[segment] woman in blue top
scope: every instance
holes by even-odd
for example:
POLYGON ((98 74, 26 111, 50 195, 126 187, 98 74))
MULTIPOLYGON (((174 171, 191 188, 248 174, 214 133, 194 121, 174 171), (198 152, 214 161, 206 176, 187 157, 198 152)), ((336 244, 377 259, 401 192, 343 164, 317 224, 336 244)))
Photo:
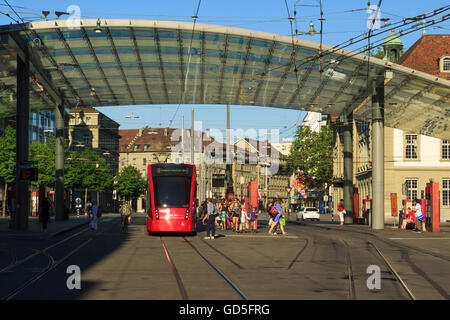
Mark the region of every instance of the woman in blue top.
MULTIPOLYGON (((269 230, 269 234, 272 234, 272 232, 277 225, 279 224, 283 235, 287 235, 287 234, 284 230, 284 228, 282 222, 282 215, 281 200, 279 199, 278 198, 275 202, 274 206, 277 213, 269 230)), ((273 235, 277 235, 276 231, 275 233, 274 231, 273 235)))

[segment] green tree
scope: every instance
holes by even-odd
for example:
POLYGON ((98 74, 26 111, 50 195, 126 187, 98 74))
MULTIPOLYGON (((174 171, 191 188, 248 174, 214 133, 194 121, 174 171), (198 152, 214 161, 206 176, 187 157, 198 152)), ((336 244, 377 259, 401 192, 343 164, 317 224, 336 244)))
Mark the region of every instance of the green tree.
POLYGON ((48 136, 46 141, 43 145, 38 141, 34 141, 30 148, 29 155, 30 153, 30 160, 37 162, 38 172, 38 180, 36 183, 37 187, 42 184, 48 187, 54 188, 55 184, 55 143, 56 139, 55 136, 48 136))
POLYGON ((384 58, 384 50, 382 46, 378 46, 377 48, 373 49, 370 51, 369 55, 377 58, 382 59, 384 58), (374 50, 376 49, 376 51, 374 50))
POLYGON ((12 127, 8 126, 3 137, 0 137, 0 176, 4 182, 3 207, 3 215, 5 215, 6 209, 6 192, 8 185, 12 183, 16 178, 16 131, 12 127))
POLYGON ((332 178, 333 168, 333 164, 332 160, 333 154, 333 131, 328 127, 322 127, 320 132, 316 132, 307 127, 299 127, 296 132, 295 139, 291 147, 291 150, 287 160, 287 164, 292 173, 298 174, 301 172, 306 183, 321 186, 325 183, 330 183, 332 178))
POLYGON ((65 175, 64 182, 66 187, 71 189, 76 188, 84 188, 86 193, 89 190, 94 190, 98 192, 104 192, 112 187, 113 178, 109 171, 109 167, 105 159, 101 157, 94 151, 86 148, 80 153, 73 151, 68 154, 65 163, 65 175))
POLYGON ((121 197, 125 197, 125 199, 132 199, 136 198, 144 192, 146 187, 146 180, 142 176, 139 170, 132 166, 127 166, 121 170, 117 177, 117 192, 121 197))
POLYGON ((101 157, 94 151, 86 148, 81 155, 82 158, 87 160, 84 167, 85 172, 82 181, 82 185, 87 191, 88 189, 98 191, 96 192, 104 192, 111 188, 113 183, 113 178, 110 172, 109 167, 105 159, 101 157))

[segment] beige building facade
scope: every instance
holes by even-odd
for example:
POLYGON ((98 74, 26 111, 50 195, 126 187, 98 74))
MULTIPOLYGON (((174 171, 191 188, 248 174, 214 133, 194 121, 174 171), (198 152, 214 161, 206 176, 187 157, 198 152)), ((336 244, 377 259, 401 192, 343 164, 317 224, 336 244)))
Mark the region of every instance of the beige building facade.
MULTIPOLYGON (((277 198, 286 199, 289 177, 277 171, 272 174, 270 164, 278 166, 282 170, 286 160, 272 145, 256 141, 254 150, 252 145, 243 140, 235 143, 230 149, 233 154, 234 160, 231 166, 231 177, 235 196, 241 199, 246 196, 248 184, 252 181, 256 181, 260 187, 260 193, 263 201, 269 201, 277 198), (268 156, 262 159, 257 146, 268 146, 268 156)), ((180 163, 192 163, 190 148, 191 142, 189 129, 184 130, 184 149, 182 146, 181 129, 151 128, 146 127, 141 129, 127 129, 118 131, 121 137, 120 144, 119 171, 130 165, 136 167, 146 178, 148 165, 152 163, 163 163, 167 162, 180 163)), ((216 194, 220 199, 226 196, 226 146, 210 137, 208 132, 195 131, 194 142, 194 162, 196 166, 197 195, 200 202, 216 194)), ((141 211, 144 207, 143 198, 137 201, 137 210, 141 211)))
MULTIPOLYGON (((395 193, 397 197, 397 207, 402 209, 402 200, 409 199, 422 198, 427 183, 431 180, 439 183, 440 191, 440 217, 441 223, 450 220, 450 141, 410 133, 397 129, 385 127, 385 160, 384 209, 386 222, 393 222, 391 211, 391 193, 395 193), (407 187, 407 191, 403 195, 404 183, 407 187)), ((354 134, 353 143, 353 181, 360 198, 359 205, 359 216, 363 217, 363 199, 372 199, 372 168, 371 145, 371 127, 369 123, 353 123, 353 129, 354 134)), ((335 183, 343 178, 342 136, 336 135, 334 173, 335 183)), ((343 198, 343 191, 337 182, 337 187, 333 187, 334 211, 336 212, 339 200, 343 198)))
MULTIPOLYGON (((450 141, 412 133, 388 127, 384 127, 384 134, 384 193, 384 202, 385 222, 393 222, 391 211, 391 194, 397 194, 397 207, 402 209, 402 200, 409 199, 422 198, 427 182, 433 181, 439 183, 440 193, 440 222, 450 221, 450 141)), ((448 78, 449 73, 441 68, 448 50, 448 35, 424 35, 399 58, 397 53, 402 51, 402 43, 400 38, 393 33, 385 39, 391 38, 384 43, 385 59, 418 70, 429 73, 442 78, 448 78)), ((372 159, 371 122, 353 121, 353 182, 360 197, 359 206, 359 216, 362 217, 363 199, 372 199, 372 159)), ((342 182, 343 178, 343 137, 340 129, 343 124, 339 119, 333 118, 332 124, 335 128, 334 169, 333 205, 336 212, 339 201, 343 198, 342 182)), ((422 104, 421 109, 429 107, 422 104)), ((408 103, 414 104, 414 100, 410 100, 408 103)))
POLYGON ((75 108, 70 110, 69 127, 68 133, 69 137, 69 146, 72 148, 89 148, 96 151, 99 155, 105 159, 110 167, 111 174, 116 175, 118 171, 119 149, 119 124, 94 108, 75 108))

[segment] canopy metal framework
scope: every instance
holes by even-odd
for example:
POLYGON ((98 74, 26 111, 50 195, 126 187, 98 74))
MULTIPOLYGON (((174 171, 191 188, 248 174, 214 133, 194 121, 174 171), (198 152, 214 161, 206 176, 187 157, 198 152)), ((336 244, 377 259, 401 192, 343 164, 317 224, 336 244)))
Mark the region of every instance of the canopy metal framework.
MULTIPOLYGON (((324 45, 321 52, 319 43, 251 30, 199 24, 167 21, 132 20, 107 20, 101 20, 101 32, 96 32, 97 20, 81 20, 79 28, 70 26, 66 20, 34 22, 26 25, 6 26, 2 28, 2 46, 0 50, 0 62, 3 72, 0 85, 15 93, 16 48, 31 48, 31 108, 54 106, 56 99, 63 100, 66 107, 160 104, 232 104, 296 109, 339 115, 353 110, 355 119, 370 120, 372 91, 367 79, 384 78, 386 70, 391 72, 391 79, 385 80, 385 125, 450 140, 449 120, 450 112, 450 81, 361 54, 324 45)), ((2 105, 0 111, 4 113, 8 106, 2 105)))
MULTIPOLYGON (((262 32, 219 26, 168 21, 130 20, 100 20, 100 30, 96 20, 81 20, 79 26, 74 26, 66 21, 47 21, 0 27, 0 116, 15 114, 18 121, 17 169, 28 160, 28 145, 27 132, 29 111, 56 109, 56 205, 57 217, 62 217, 64 208, 63 108, 158 104, 232 104, 295 109, 344 116, 344 205, 348 214, 353 211, 352 188, 351 119, 372 121, 373 169, 373 229, 384 229, 384 171, 383 126, 389 126, 450 141, 450 81, 361 54, 304 40, 262 32)), ((20 212, 16 216, 18 227, 26 229, 27 195, 28 186, 17 176, 17 206, 20 212)))

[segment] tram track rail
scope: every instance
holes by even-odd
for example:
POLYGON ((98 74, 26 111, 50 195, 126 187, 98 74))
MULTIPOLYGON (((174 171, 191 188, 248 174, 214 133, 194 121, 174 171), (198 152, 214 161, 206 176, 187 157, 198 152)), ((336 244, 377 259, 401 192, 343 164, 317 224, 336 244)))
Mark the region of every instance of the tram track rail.
MULTIPOLYGON (((199 256, 219 275, 222 279, 226 281, 237 294, 244 300, 249 300, 243 291, 223 272, 203 254, 200 251, 193 243, 184 237, 181 238, 197 253, 198 257, 199 256)), ((166 257, 168 260, 173 274, 177 283, 178 289, 180 295, 183 300, 189 300, 188 294, 186 289, 181 278, 180 274, 177 269, 174 260, 170 254, 169 250, 161 236, 160 238, 166 257)))
POLYGON ((80 231, 55 243, 41 250, 33 249, 36 253, 31 254, 24 258, 20 260, 13 260, 9 265, 4 267, 5 268, 0 269, 0 273, 8 271, 11 269, 23 264, 28 261, 37 256, 44 253, 49 250, 69 240, 74 238, 79 235, 89 230, 89 226, 80 231))
POLYGON ((355 284, 355 280, 354 278, 352 262, 350 252, 350 248, 348 244, 345 240, 341 240, 343 244, 345 252, 345 256, 347 269, 348 285, 349 300, 356 300, 355 284))
MULTIPOLYGON (((59 259, 55 259, 52 255, 47 251, 58 246, 84 233, 91 228, 87 227, 82 230, 51 245, 41 250, 37 249, 31 249, 36 252, 32 254, 21 260, 11 264, 0 270, 0 273, 6 272, 10 272, 10 270, 19 266, 39 255, 43 255, 48 259, 48 263, 46 267, 45 267, 35 275, 20 285, 11 290, 11 291, 2 297, 1 300, 11 300, 26 289, 43 277, 49 273, 70 257, 92 241, 93 241, 94 237, 90 236, 89 238, 73 249, 71 250, 59 259)), ((103 233, 100 231, 95 237, 103 233)), ((114 224, 110 227, 110 228, 114 227, 114 224)), ((110 221, 114 223, 114 220, 110 221)))
MULTIPOLYGON (((306 224, 302 223, 301 225, 338 232, 355 233, 367 236, 368 235, 372 236, 374 240, 401 250, 402 251, 409 250, 438 259, 439 262, 444 264, 450 262, 450 257, 426 249, 415 247, 402 243, 398 243, 394 241, 380 237, 379 235, 373 233, 356 230, 337 229, 335 228, 323 226, 306 224)), ((430 276, 415 264, 410 258, 408 253, 406 262, 411 267, 412 271, 420 277, 436 291, 441 296, 448 301, 449 295, 445 288, 441 286, 438 282, 430 278, 430 276)), ((396 279, 400 284, 403 290, 407 292, 407 295, 411 300, 418 299, 413 293, 414 299, 409 295, 413 292, 408 288, 407 290, 402 286, 406 284, 403 279, 400 280, 396 277, 400 274, 394 275, 392 270, 396 271, 392 263, 388 260, 387 260, 390 266, 386 263, 385 259, 389 259, 379 250, 375 249, 373 241, 367 241, 367 244, 373 247, 380 258, 386 264, 389 269, 389 271, 396 279), (409 290, 410 293, 406 291, 409 290)))
POLYGON ((6 267, 12 264, 16 263, 17 259, 16 255, 14 253, 11 249, 0 248, 0 251, 3 252, 4 252, 11 257, 11 261, 6 267))
POLYGON ((311 224, 301 223, 301 222, 297 224, 309 227, 322 229, 335 231, 342 232, 355 233, 365 235, 369 235, 378 240, 387 244, 394 246, 398 248, 405 248, 419 252, 423 254, 429 255, 444 261, 450 262, 450 257, 428 250, 421 248, 411 246, 403 243, 401 244, 381 237, 371 232, 367 232, 356 230, 349 230, 341 228, 339 229, 332 227, 311 224))
POLYGON ((163 239, 160 236, 160 240, 162 244, 162 245, 171 268, 173 274, 177 283, 178 289, 182 300, 189 300, 188 296, 180 275, 171 256, 163 239))
POLYGON ((392 264, 389 260, 378 248, 373 242, 369 241, 366 242, 371 245, 373 247, 384 262, 388 268, 390 272, 396 279, 401 286, 407 294, 411 300, 417 300, 416 296, 414 295, 405 282, 399 274, 395 269, 392 264))

